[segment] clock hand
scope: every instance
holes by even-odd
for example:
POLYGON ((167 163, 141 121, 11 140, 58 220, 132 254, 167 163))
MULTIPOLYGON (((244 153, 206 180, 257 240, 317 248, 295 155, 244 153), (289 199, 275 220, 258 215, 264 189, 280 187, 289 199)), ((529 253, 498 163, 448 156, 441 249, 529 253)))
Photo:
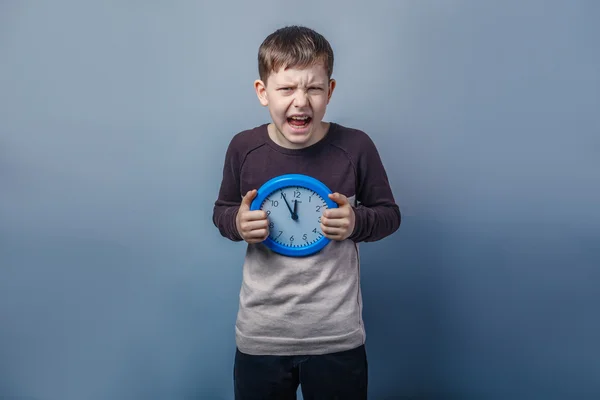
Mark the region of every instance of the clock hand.
POLYGON ((297 218, 296 214, 292 210, 290 206, 284 193, 282 193, 282 197, 283 197, 287 207, 291 214, 292 219, 294 220, 298 219, 297 218))
POLYGON ((292 218, 295 220, 299 219, 298 218, 297 209, 297 204, 298 204, 297 200, 294 200, 294 207, 293 214, 292 218))

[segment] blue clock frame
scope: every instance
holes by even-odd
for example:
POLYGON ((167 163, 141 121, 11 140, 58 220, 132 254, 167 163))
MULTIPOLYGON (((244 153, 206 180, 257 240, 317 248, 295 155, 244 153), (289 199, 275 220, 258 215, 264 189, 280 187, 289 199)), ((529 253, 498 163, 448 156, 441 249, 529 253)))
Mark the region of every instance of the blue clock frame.
MULTIPOLYGON (((266 182, 258 189, 257 194, 250 207, 251 210, 259 210, 265 199, 273 192, 286 187, 295 186, 303 187, 313 191, 322 197, 329 208, 338 208, 338 204, 329 198, 328 195, 333 193, 326 185, 317 179, 307 175, 301 174, 285 174, 273 178, 266 182)), ((269 236, 262 243, 275 252, 285 256, 296 257, 300 257, 314 254, 323 249, 331 240, 323 236, 314 243, 306 246, 298 247, 288 247, 276 242, 269 236)))

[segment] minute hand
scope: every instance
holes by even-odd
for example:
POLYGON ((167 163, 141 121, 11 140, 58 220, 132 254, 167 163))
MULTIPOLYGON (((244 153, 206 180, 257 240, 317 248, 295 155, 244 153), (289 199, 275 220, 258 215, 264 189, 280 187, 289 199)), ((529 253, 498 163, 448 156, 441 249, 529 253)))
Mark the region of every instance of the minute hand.
POLYGON ((291 214, 292 219, 295 220, 297 219, 297 215, 295 213, 291 208, 289 204, 285 195, 285 194, 282 193, 282 197, 283 197, 287 207, 291 214))

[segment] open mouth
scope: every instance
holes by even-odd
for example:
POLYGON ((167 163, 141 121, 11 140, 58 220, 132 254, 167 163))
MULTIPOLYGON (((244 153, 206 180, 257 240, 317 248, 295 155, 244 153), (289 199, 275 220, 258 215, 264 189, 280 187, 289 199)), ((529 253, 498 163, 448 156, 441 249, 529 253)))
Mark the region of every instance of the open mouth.
POLYGON ((287 118, 288 124, 294 128, 299 129, 300 129, 304 128, 308 126, 312 120, 312 118, 306 115, 301 115, 303 116, 294 116, 287 118))

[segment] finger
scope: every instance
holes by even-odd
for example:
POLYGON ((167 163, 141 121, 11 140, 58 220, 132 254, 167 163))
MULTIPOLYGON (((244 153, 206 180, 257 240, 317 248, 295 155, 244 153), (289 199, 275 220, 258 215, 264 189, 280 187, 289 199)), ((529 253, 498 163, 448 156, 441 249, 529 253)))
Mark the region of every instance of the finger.
POLYGON ((337 192, 331 194, 330 193, 328 197, 335 202, 340 206, 342 206, 348 204, 349 204, 348 198, 344 195, 337 192))
POLYGON ((255 244, 263 242, 266 238, 267 237, 259 237, 255 238, 246 238, 246 242, 251 244, 255 244))
POLYGON ((268 235, 268 229, 257 229, 246 233, 246 238, 249 239, 258 239, 265 240, 268 235))
POLYGON ((255 189, 248 191, 242 200, 241 206, 248 209, 250 208, 252 202, 256 196, 257 195, 257 191, 258 190, 255 189))
POLYGON ((330 219, 339 218, 344 218, 349 216, 349 210, 346 208, 335 208, 331 209, 326 209, 323 213, 323 217, 330 219))
POLYGON ((332 236, 340 236, 346 231, 342 228, 326 226, 322 224, 321 225, 321 230, 322 230, 324 234, 332 236))
POLYGON ((246 221, 242 222, 241 226, 243 230, 249 232, 254 230, 265 229, 268 227, 268 220, 254 220, 250 221, 246 221))
POLYGON ((245 211, 241 217, 243 222, 249 221, 262 220, 267 220, 267 215, 264 211, 260 210, 255 210, 251 211, 245 211))
POLYGON ((325 234, 324 236, 329 239, 332 240, 340 241, 345 237, 340 234, 325 234))
POLYGON ((324 226, 334 228, 341 228, 346 227, 349 225, 349 221, 345 218, 333 218, 335 219, 322 217, 321 221, 324 226))

